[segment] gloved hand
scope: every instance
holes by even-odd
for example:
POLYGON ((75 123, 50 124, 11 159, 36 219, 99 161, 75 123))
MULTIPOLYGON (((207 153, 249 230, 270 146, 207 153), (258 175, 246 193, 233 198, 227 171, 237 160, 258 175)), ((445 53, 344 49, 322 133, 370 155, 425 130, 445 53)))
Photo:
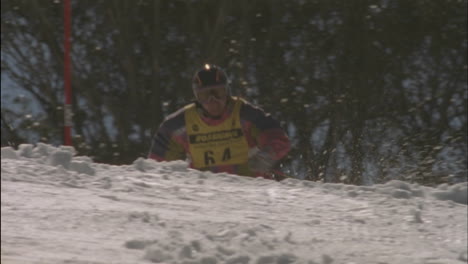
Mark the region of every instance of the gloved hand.
POLYGON ((249 168, 253 171, 262 173, 269 172, 272 168, 276 162, 273 158, 269 151, 265 150, 261 150, 257 148, 256 148, 249 150, 249 155, 248 164, 249 168))

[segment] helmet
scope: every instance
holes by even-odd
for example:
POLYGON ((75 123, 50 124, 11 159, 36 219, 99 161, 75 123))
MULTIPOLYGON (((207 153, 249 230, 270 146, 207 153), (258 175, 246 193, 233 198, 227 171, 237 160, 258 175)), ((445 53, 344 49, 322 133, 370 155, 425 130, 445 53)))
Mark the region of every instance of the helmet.
POLYGON ((227 76, 224 70, 217 66, 212 64, 205 64, 203 68, 197 71, 194 75, 192 81, 192 88, 195 94, 197 90, 211 86, 224 85, 226 90, 227 94, 230 95, 229 81, 227 76))

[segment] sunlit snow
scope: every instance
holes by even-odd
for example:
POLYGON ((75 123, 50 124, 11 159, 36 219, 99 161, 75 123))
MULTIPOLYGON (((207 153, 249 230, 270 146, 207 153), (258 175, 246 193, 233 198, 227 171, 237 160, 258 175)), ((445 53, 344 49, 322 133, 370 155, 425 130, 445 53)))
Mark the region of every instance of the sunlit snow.
POLYGON ((1 149, 1 263, 65 263, 72 264, 95 263, 183 263, 276 264, 297 263, 316 264, 347 263, 467 263, 467 183, 450 186, 444 185, 432 188, 393 180, 383 185, 363 186, 352 186, 340 184, 328 184, 289 179, 281 182, 223 174, 216 174, 188 169, 185 162, 158 162, 138 158, 132 165, 116 166, 95 163, 88 157, 75 156, 73 148, 39 145, 23 145, 17 150, 7 147, 1 149))

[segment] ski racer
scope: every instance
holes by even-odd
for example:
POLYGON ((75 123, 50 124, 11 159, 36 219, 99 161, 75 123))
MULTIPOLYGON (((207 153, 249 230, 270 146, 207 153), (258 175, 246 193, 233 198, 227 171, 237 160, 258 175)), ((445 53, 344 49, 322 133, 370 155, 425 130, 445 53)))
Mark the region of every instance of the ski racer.
POLYGON ((189 104, 170 115, 164 120, 154 135, 148 157, 160 161, 187 160, 192 168, 204 171, 208 170, 216 173, 223 172, 245 176, 273 178, 271 171, 275 164, 281 159, 286 156, 290 149, 290 142, 285 132, 277 121, 264 111, 241 98, 232 96, 228 78, 224 70, 215 65, 206 64, 203 68, 195 73, 192 80, 192 88, 196 99, 194 103, 189 104))

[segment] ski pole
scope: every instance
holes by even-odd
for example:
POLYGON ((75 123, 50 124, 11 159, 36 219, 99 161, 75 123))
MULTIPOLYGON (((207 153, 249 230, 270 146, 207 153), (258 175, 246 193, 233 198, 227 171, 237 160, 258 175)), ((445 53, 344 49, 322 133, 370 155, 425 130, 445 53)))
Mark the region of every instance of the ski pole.
POLYGON ((295 178, 291 176, 286 174, 283 172, 279 170, 275 169, 273 169, 272 172, 273 173, 278 175, 284 178, 295 178))

